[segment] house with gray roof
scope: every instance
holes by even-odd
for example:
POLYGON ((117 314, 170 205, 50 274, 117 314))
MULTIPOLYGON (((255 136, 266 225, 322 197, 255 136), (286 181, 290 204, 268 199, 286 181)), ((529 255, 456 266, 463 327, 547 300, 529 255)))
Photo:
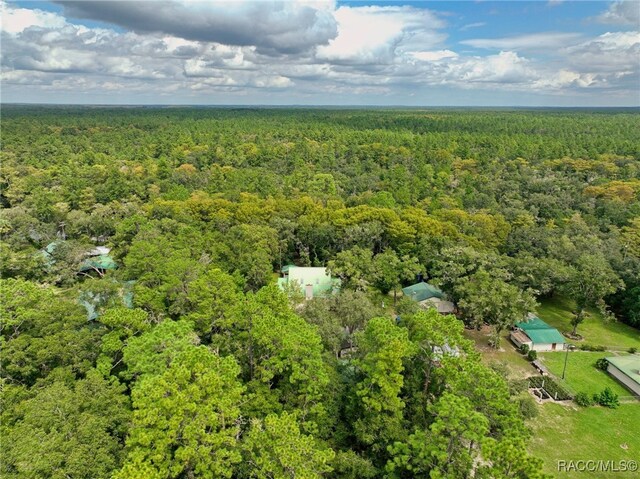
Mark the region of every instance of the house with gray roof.
POLYGON ((640 396, 640 355, 634 354, 623 356, 607 357, 606 359, 608 363, 607 372, 614 377, 632 392, 635 396, 640 396))

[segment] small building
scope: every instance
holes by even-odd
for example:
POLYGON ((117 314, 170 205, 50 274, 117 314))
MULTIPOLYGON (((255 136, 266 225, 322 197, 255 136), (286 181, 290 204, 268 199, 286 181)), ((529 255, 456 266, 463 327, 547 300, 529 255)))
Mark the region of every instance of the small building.
POLYGON ((420 282, 402 289, 403 295, 412 299, 425 309, 430 308, 435 308, 439 313, 446 314, 452 314, 455 310, 455 305, 450 301, 446 300, 445 294, 437 287, 431 284, 424 282, 420 282))
POLYGON ((541 351, 554 351, 564 349, 565 340, 561 333, 533 314, 529 313, 527 321, 516 323, 510 335, 511 340, 518 348, 526 343, 530 350, 541 351))
POLYGON ((299 267, 295 265, 287 265, 281 269, 282 276, 278 280, 278 286, 284 290, 286 286, 294 282, 300 285, 301 292, 305 294, 305 299, 311 299, 315 297, 324 297, 340 290, 340 279, 334 278, 328 273, 325 267, 299 267))
POLYGON ((608 361, 607 372, 610 374, 630 390, 635 396, 640 396, 640 355, 632 354, 627 356, 609 357, 605 359, 608 361))
POLYGON ((80 264, 79 271, 81 273, 87 274, 90 272, 97 272, 101 277, 109 270, 114 270, 118 268, 117 264, 110 255, 106 254, 102 254, 97 256, 93 256, 85 260, 80 264))

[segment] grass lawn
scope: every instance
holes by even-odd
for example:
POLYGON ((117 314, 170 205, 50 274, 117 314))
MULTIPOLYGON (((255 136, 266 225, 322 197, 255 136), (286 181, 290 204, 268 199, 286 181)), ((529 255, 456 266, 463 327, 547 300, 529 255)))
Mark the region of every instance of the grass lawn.
MULTIPOLYGON (((607 386, 620 396, 630 396, 632 393, 604 371, 597 369, 594 365, 598 359, 611 356, 613 353, 591 352, 580 352, 577 351, 568 353, 567 367, 565 377, 565 381, 571 390, 575 392, 586 392, 590 394, 596 393, 601 391, 607 386)), ((548 353, 539 353, 538 356, 549 370, 559 378, 561 378, 566 354, 563 352, 552 352, 548 353)), ((640 403, 635 405, 640 409, 640 403)))
POLYGON ((605 478, 610 477, 621 478, 638 478, 638 472, 597 473, 583 472, 562 472, 557 470, 557 460, 586 460, 638 460, 640 453, 640 404, 622 404, 618 409, 610 409, 599 407, 582 408, 565 406, 552 403, 547 403, 539 407, 540 414, 528 423, 534 433, 529 446, 530 452, 545 461, 545 471, 555 478, 566 479, 605 478))
MULTIPOLYGON (((584 337, 584 341, 576 342, 593 345, 601 345, 611 349, 625 350, 633 346, 640 350, 640 331, 620 322, 605 322, 598 311, 590 309, 590 316, 578 326, 578 333, 584 337)), ((572 300, 562 296, 556 296, 541 301, 541 305, 538 309, 538 316, 546 322, 556 328, 562 333, 572 331, 570 321, 573 304, 572 300)))
POLYGON ((490 328, 486 327, 479 331, 465 329, 464 334, 466 338, 474 341, 477 350, 481 352, 482 361, 489 366, 492 362, 504 363, 508 367, 510 378, 523 378, 535 374, 535 370, 523 355, 519 353, 509 339, 509 332, 504 332, 501 337, 500 349, 496 349, 488 345, 491 332, 490 328))

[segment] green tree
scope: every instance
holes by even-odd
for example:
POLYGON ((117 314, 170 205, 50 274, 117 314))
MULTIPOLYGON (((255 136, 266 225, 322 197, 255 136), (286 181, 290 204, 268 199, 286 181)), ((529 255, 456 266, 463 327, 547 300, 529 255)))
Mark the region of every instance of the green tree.
POLYGON ((542 473, 542 461, 530 455, 526 452, 526 442, 522 439, 516 439, 506 438, 500 441, 490 438, 483 441, 482 448, 483 456, 488 463, 479 467, 476 473, 476 477, 483 479, 551 479, 552 476, 542 473))
POLYGON ((618 275, 614 272, 609 263, 602 255, 583 255, 578 259, 575 269, 567 286, 567 290, 576 303, 576 308, 571 323, 573 327, 572 333, 576 334, 577 328, 584 320, 586 316, 586 309, 590 306, 599 306, 602 310, 604 306, 603 298, 619 289, 623 284, 618 275))
POLYGON ((406 477, 407 474, 416 478, 467 478, 473 467, 474 459, 479 457, 478 445, 488 432, 488 421, 484 416, 475 410, 469 399, 445 392, 429 410, 435 419, 427 431, 417 430, 404 442, 397 442, 388 448, 392 457, 385 467, 392 477, 406 477))
POLYGON ((372 269, 373 283, 383 294, 387 294, 392 290, 394 294, 394 307, 397 302, 397 291, 401 287, 403 282, 413 279, 424 270, 416 258, 407 255, 400 257, 392 250, 388 250, 373 257, 372 269))
POLYGON ((220 358, 203 346, 190 346, 178 354, 167 368, 159 374, 146 376, 137 381, 132 390, 133 419, 127 442, 127 458, 121 471, 113 477, 120 479, 139 477, 139 470, 143 468, 151 473, 149 477, 163 478, 204 476, 213 477, 231 477, 235 466, 241 459, 237 441, 240 430, 238 422, 243 391, 243 387, 237 378, 240 369, 232 357, 220 358))
POLYGON ((72 377, 65 379, 51 380, 34 390, 31 397, 15 408, 16 414, 3 431, 3 477, 28 478, 62 478, 107 479, 121 463, 122 447, 130 414, 128 397, 124 394, 125 388, 114 381, 104 380, 96 370, 90 370, 84 379, 74 381, 72 377))
POLYGON ((380 452, 391 441, 403 436, 403 412, 405 404, 400 394, 404 383, 403 373, 405 361, 415 353, 414 345, 409 341, 407 329, 395 325, 391 318, 378 317, 370 320, 365 329, 357 338, 360 358, 354 363, 363 378, 357 385, 356 392, 359 413, 354 425, 356 437, 364 444, 372 446, 373 450, 380 452))
POLYGON ((166 320, 141 335, 129 338, 123 352, 123 360, 127 367, 126 378, 149 375, 157 375, 163 373, 182 352, 189 350, 200 342, 199 338, 193 329, 193 323, 184 320, 176 321, 166 320))
POLYGON ((474 325, 479 326, 484 322, 493 326, 493 336, 492 343, 495 348, 499 348, 501 332, 512 326, 515 322, 524 320, 528 312, 536 308, 536 302, 530 292, 521 290, 490 274, 481 268, 456 288, 457 294, 461 298, 458 305, 467 319, 474 325))
POLYGON ((0 280, 0 329, 3 343, 3 353, 0 358, 2 366, 2 377, 31 385, 39 378, 45 377, 51 370, 60 367, 70 367, 78 375, 84 374, 92 367, 98 352, 95 346, 99 341, 102 331, 88 327, 85 310, 75 301, 71 300, 61 291, 53 287, 42 286, 32 282, 19 279, 0 280))
POLYGON ((343 251, 337 254, 334 260, 329 261, 327 268, 332 275, 341 279, 343 287, 358 290, 365 290, 372 280, 371 276, 372 264, 372 251, 357 247, 355 247, 349 250, 343 251))
POLYGON ((193 322, 198 333, 203 337, 209 337, 221 328, 221 324, 228 320, 229 315, 232 314, 233 306, 242 300, 242 294, 233 278, 219 269, 215 268, 206 271, 188 285, 188 300, 192 304, 191 311, 183 317, 193 322))
POLYGON ((296 415, 284 412, 279 415, 273 414, 268 415, 264 420, 254 419, 246 436, 243 440, 242 446, 245 464, 242 468, 241 477, 260 479, 289 479, 300 478, 311 479, 324 477, 333 470, 330 465, 335 455, 334 451, 315 440, 312 436, 302 433, 296 421, 296 415))

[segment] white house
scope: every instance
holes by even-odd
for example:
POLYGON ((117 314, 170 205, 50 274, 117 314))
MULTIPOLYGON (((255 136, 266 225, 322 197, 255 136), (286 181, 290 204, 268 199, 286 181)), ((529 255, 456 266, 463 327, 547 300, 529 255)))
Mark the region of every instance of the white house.
POLYGON ((553 328, 533 314, 529 314, 528 320, 524 322, 520 322, 516 324, 510 335, 511 340, 518 348, 526 344, 530 350, 541 351, 555 351, 564 349, 565 342, 564 338, 557 329, 553 328))
POLYGON ((640 355, 633 354, 626 356, 611 357, 605 358, 608 362, 607 372, 614 377, 631 391, 635 395, 640 396, 640 355))

